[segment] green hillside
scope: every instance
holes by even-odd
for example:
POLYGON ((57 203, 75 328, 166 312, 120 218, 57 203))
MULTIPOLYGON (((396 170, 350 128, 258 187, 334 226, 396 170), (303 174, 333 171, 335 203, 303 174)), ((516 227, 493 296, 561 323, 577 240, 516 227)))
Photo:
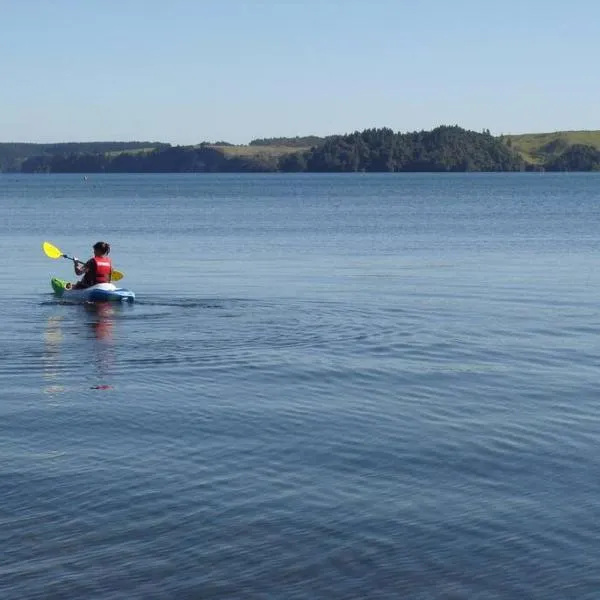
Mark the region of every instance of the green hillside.
POLYGON ((534 164, 542 164, 558 157, 571 146, 578 144, 592 146, 600 151, 600 130, 583 130, 581 131, 560 131, 548 133, 505 135, 500 137, 506 144, 521 155, 525 161, 534 164))
MULTIPOLYGON (((151 152, 162 146, 149 146, 145 147, 120 150, 114 150, 103 153, 109 156, 117 156, 121 154, 129 154, 133 155, 140 154, 146 154, 151 152)), ((165 147, 168 145, 164 145, 165 147)))
POLYGON ((209 146, 218 150, 228 157, 238 157, 242 158, 257 157, 272 157, 277 158, 291 153, 302 152, 310 150, 310 146, 304 146, 266 145, 224 145, 214 144, 209 146))

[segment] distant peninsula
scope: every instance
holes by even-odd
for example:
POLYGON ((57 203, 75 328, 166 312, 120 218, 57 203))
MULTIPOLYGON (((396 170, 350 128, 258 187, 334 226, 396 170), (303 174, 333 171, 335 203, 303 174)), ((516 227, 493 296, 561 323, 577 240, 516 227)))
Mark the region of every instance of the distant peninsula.
POLYGON ((600 131, 568 131, 548 133, 493 136, 488 130, 477 132, 454 126, 439 126, 431 131, 399 133, 387 128, 368 129, 343 135, 256 139, 245 145, 236 145, 225 142, 203 142, 196 145, 179 146, 158 142, 99 142, 42 144, 24 143, 0 143, 0 173, 161 173, 310 172, 333 173, 364 172, 503 172, 526 171, 600 171, 600 131))

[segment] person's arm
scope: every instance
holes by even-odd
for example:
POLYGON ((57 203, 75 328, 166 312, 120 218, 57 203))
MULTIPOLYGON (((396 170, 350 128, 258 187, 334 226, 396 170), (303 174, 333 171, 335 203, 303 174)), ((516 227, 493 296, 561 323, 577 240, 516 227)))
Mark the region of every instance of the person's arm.
POLYGON ((84 263, 76 258, 75 257, 74 266, 75 275, 80 276, 88 272, 90 268, 90 263, 93 261, 91 260, 86 263, 84 263))

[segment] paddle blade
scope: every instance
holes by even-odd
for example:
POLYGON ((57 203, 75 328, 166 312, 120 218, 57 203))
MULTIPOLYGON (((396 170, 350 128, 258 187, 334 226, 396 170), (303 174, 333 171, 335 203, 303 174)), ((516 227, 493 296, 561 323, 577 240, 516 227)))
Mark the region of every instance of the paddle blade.
POLYGON ((113 269, 111 279, 113 281, 117 281, 121 280, 124 276, 125 275, 121 272, 113 269))
POLYGON ((59 258, 63 256, 63 254, 60 249, 50 243, 46 241, 42 246, 43 250, 48 257, 55 259, 59 258))

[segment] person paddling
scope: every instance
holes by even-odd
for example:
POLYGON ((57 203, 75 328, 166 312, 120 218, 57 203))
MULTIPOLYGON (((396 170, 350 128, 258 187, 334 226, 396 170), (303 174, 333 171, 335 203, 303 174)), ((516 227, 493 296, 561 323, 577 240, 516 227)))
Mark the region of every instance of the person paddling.
POLYGON ((83 275, 82 279, 72 286, 73 289, 83 289, 98 284, 111 282, 112 276, 112 264, 111 259, 107 256, 110 252, 110 245, 106 242, 100 241, 93 245, 94 256, 85 263, 74 257, 74 271, 77 276, 83 275))

